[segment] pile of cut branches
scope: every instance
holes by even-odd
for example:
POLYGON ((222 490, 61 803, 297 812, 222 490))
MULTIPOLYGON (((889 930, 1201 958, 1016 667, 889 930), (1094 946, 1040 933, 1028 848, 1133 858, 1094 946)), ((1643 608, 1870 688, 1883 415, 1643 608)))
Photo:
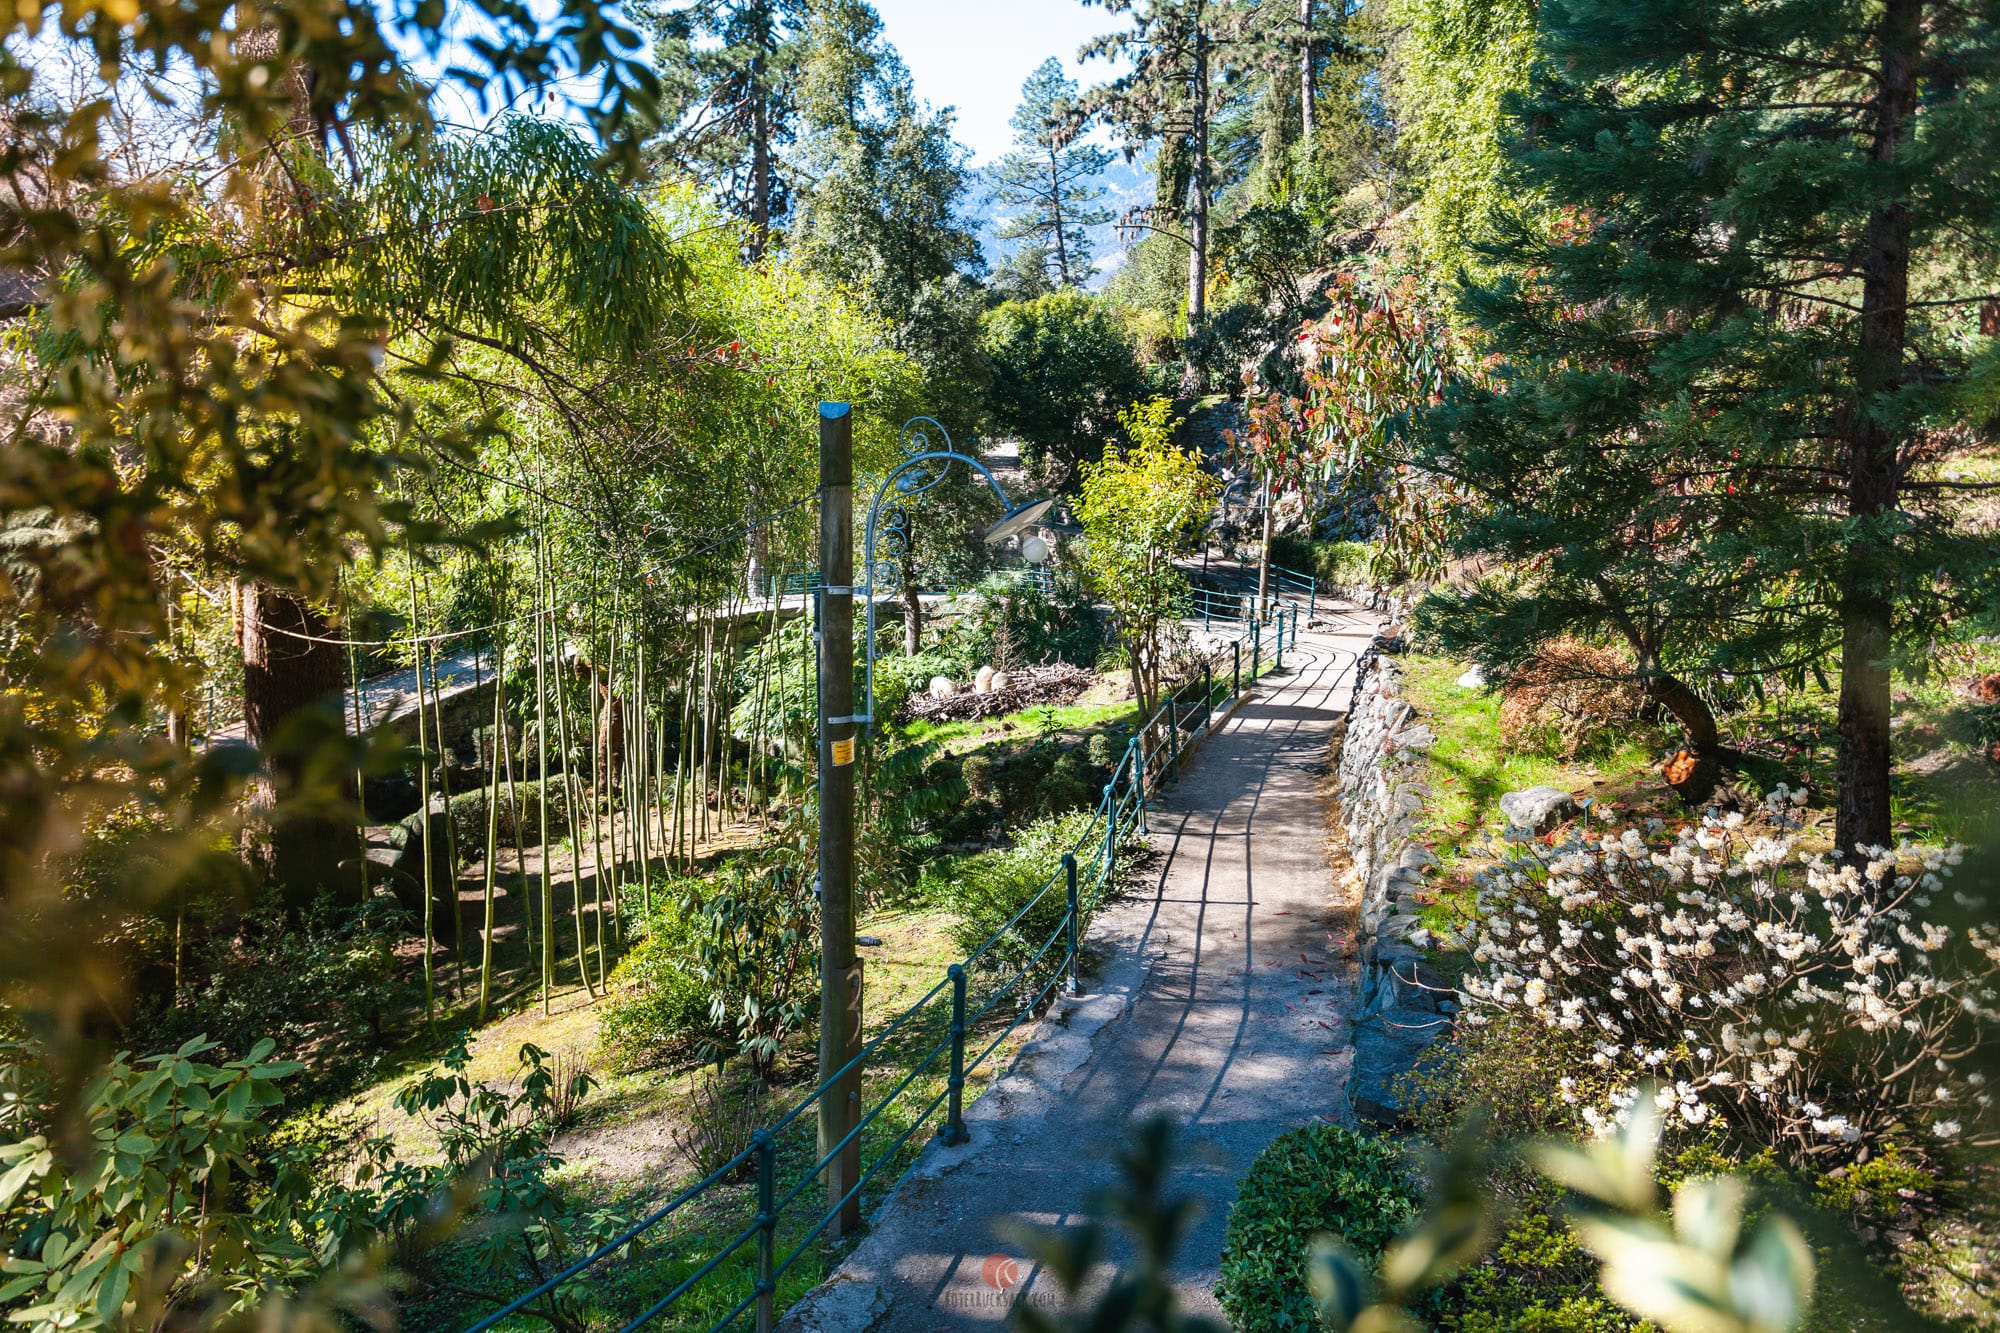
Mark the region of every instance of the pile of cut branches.
POLYGON ((968 686, 962 686, 950 696, 939 698, 926 693, 913 694, 900 712, 901 719, 937 722, 982 720, 1038 705, 1054 706, 1072 702, 1093 684, 1094 678, 1089 670, 1066 662, 1044 666, 1023 668, 1007 673, 1007 687, 977 694, 968 686))

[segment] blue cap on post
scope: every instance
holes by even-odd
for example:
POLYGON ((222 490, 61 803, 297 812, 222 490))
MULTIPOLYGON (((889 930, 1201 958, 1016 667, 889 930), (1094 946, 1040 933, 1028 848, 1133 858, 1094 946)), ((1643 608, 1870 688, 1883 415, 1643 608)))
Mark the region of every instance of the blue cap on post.
POLYGON ((850 404, 845 402, 831 402, 823 401, 818 404, 818 410, 821 417, 829 419, 835 419, 846 416, 851 410, 850 404))

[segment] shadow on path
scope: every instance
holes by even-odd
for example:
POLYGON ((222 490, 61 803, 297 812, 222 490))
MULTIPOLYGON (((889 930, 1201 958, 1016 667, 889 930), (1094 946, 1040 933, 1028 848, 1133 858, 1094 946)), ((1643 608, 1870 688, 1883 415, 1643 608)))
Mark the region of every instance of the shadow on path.
POLYGON ((1351 968, 1336 963, 1328 930, 1333 907, 1320 792, 1332 726, 1348 701, 1354 663, 1376 624, 1357 612, 1346 628, 1303 636, 1286 675, 1274 676, 1193 754, 1179 783, 1153 807, 1149 829, 1160 856, 1143 887, 1101 911, 1091 936, 1104 958, 1060 1024, 1046 1024, 1010 1072, 967 1112, 971 1143, 948 1150, 934 1144, 884 1205, 839 1276, 877 1284, 893 1299, 879 1328, 908 1332, 998 1325, 1014 1297, 1054 1303, 1056 1294, 1024 1260, 1012 1233, 1021 1225, 1073 1225, 1092 1192, 1115 1181, 1114 1159, 1134 1122, 1164 1113, 1180 1130, 1179 1190, 1199 1196, 1204 1207, 1175 1275, 1193 1309, 1214 1312, 1213 1287, 1229 1202, 1240 1174, 1271 1138, 1293 1126, 1336 1113, 1348 1067, 1351 968))

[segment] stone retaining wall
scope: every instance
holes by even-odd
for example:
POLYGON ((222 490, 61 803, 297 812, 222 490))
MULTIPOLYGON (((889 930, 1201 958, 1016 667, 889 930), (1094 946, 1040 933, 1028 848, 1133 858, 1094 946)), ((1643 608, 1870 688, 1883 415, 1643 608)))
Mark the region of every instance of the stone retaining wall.
POLYGON ((1353 1030, 1355 1049, 1347 1096, 1357 1116, 1389 1125, 1403 1119, 1396 1083, 1449 1028, 1455 1007, 1450 990, 1423 961, 1422 951, 1410 938, 1420 928, 1418 892, 1424 887, 1423 872, 1435 859, 1413 839, 1430 792, 1417 775, 1434 736, 1402 693, 1400 665, 1377 647, 1370 650, 1357 666, 1354 694, 1339 745, 1337 780, 1346 847, 1362 892, 1357 940, 1361 973, 1353 1030))

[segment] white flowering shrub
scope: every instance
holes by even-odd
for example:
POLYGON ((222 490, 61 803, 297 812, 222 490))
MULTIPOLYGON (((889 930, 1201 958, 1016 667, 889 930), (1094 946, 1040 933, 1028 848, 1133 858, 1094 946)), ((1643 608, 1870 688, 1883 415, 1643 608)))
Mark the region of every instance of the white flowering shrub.
MULTIPOLYGON (((1956 931, 1931 916, 1961 851, 1913 846, 1871 850, 1862 864, 1799 849, 1791 793, 1779 787, 1754 825, 1739 814, 1707 818, 1667 839, 1660 824, 1601 837, 1586 834, 1556 849, 1527 843, 1480 880, 1477 913, 1466 934, 1473 964, 1462 985, 1468 1023, 1510 1014, 1587 1042, 1589 1065, 1560 1080, 1560 1096, 1599 1135, 1626 1119, 1641 1080, 1654 1086, 1659 1108, 1692 1126, 1723 1122, 1800 1158, 1848 1156, 1897 1129, 1934 1143, 1975 1137, 1991 1127, 1991 1097, 1979 1073, 1959 1066, 1996 1014, 2000 933, 1986 926, 1956 931)), ((1954 891, 1962 909, 1979 904, 1954 891)))

